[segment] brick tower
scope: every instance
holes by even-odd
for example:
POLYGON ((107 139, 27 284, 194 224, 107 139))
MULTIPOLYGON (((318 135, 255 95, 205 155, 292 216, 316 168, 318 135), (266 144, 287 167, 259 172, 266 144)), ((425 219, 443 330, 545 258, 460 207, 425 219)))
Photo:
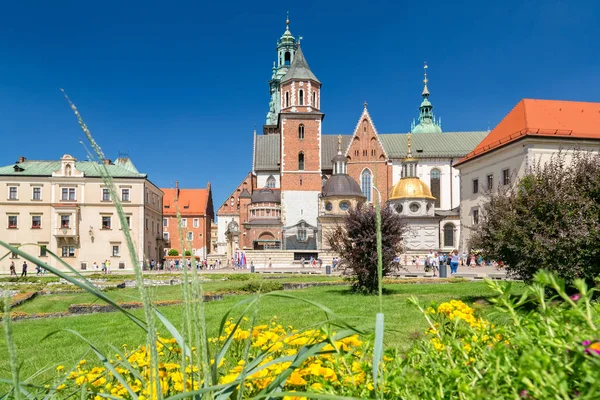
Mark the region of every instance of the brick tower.
POLYGON ((321 164, 321 125, 324 115, 320 111, 320 94, 321 84, 309 67, 303 54, 302 50, 299 46, 289 69, 281 80, 280 85, 281 110, 279 118, 281 137, 281 158, 280 162, 281 170, 281 186, 282 222, 284 226, 291 226, 301 223, 316 227, 318 214, 318 197, 322 187, 321 164))

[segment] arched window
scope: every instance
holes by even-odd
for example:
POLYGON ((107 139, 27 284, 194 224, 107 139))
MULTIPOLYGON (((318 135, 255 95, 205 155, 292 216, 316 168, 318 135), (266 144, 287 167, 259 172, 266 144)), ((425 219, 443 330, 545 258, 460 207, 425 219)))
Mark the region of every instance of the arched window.
POLYGON ((276 186, 276 180, 273 175, 269 176, 266 182, 266 186, 269 188, 275 188, 276 186))
POLYGON ((303 152, 300 152, 298 156, 298 170, 304 170, 304 156, 303 152))
POLYGON ((361 186, 363 195, 364 195, 369 203, 371 201, 372 185, 372 176, 370 171, 366 169, 362 172, 361 177, 361 186))
POLYGON ((290 52, 286 52, 284 57, 284 61, 286 66, 289 66, 291 62, 291 56, 290 52))
POLYGON ((304 105, 304 90, 300 89, 299 92, 299 105, 304 105))
POLYGON ((71 165, 69 164, 67 164, 65 168, 65 176, 71 176, 72 170, 71 165))
POLYGON ((451 223, 446 223, 448 224, 445 224, 443 229, 444 233, 444 247, 455 247, 454 244, 454 233, 455 225, 451 223))
POLYGON ((317 108, 316 101, 316 92, 313 91, 312 96, 312 103, 313 107, 317 108))
POLYGON ((289 92, 286 92, 285 95, 285 107, 289 107, 289 92))
POLYGON ((435 168, 430 171, 430 187, 432 195, 435 197, 435 202, 434 200, 435 207, 439 208, 440 206, 440 179, 441 173, 439 169, 435 168))
POLYGON ((298 138, 300 139, 304 139, 304 125, 302 124, 300 124, 298 130, 298 138))

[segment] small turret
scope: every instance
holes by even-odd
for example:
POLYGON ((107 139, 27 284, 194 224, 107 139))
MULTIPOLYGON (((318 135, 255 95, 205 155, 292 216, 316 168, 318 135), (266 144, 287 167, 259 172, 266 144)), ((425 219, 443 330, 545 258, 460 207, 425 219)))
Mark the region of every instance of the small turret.
POLYGON ((411 133, 440 133, 442 132, 440 120, 436 121, 433 111, 433 106, 429 100, 430 93, 428 87, 427 71, 428 67, 426 63, 424 65, 424 81, 423 79, 424 87, 422 93, 423 100, 419 108, 420 113, 419 118, 419 122, 416 126, 414 119, 411 126, 411 133))

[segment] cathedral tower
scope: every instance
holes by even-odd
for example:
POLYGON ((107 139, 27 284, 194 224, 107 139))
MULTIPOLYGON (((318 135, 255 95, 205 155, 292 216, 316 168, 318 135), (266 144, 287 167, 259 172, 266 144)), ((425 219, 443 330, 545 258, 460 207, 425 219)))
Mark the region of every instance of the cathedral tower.
POLYGON ((429 68, 425 62, 424 69, 424 88, 422 94, 423 100, 419 108, 420 113, 419 116, 419 122, 416 126, 414 119, 411 128, 411 133, 442 133, 440 118, 436 121, 433 111, 433 106, 428 98, 430 94, 428 88, 427 68, 429 68))
POLYGON ((281 160, 282 222, 286 227, 302 222, 312 226, 317 226, 319 196, 322 187, 321 170, 321 124, 324 115, 320 111, 320 92, 321 84, 308 65, 301 48, 298 47, 293 60, 287 72, 280 82, 280 105, 281 110, 279 118, 281 137, 281 160))
MULTIPOLYGON (((277 42, 276 51, 277 49, 277 61, 273 63, 271 80, 269 81, 270 93, 271 98, 265 124, 267 126, 277 126, 278 115, 281 109, 280 104, 281 103, 279 87, 281 80, 285 75, 293 62, 298 46, 295 38, 291 33, 289 27, 290 22, 289 17, 286 20, 286 30, 277 42)), ((265 134, 274 130, 265 129, 265 134)))

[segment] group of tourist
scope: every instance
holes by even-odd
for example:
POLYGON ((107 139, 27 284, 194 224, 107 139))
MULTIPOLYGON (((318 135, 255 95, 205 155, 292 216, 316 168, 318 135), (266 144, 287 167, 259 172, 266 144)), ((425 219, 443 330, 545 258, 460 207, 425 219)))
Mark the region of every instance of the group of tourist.
MULTIPOLYGON (((111 260, 107 259, 101 263, 101 272, 104 274, 109 274, 112 272, 111 265, 111 260)), ((100 267, 96 261, 95 260, 92 267, 95 272, 99 271, 100 267)))
MULTIPOLYGON (((14 261, 11 261, 9 268, 10 274, 10 276, 14 276, 17 277, 16 267, 14 261)), ((26 259, 23 263, 22 268, 21 277, 27 277, 27 275, 28 265, 26 259)), ((36 275, 40 276, 45 274, 46 270, 39 265, 35 264, 36 271, 36 275)))

